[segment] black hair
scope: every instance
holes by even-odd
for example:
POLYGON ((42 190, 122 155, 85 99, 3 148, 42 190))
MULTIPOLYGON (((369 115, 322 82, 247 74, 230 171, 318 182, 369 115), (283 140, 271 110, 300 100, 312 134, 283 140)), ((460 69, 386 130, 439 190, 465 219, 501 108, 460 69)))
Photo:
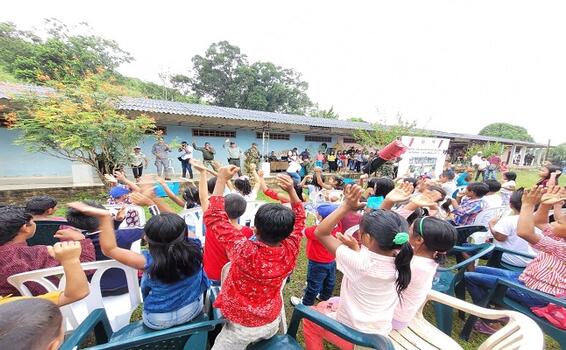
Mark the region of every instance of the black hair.
POLYGON ((212 194, 214 191, 215 185, 216 187, 216 182, 217 178, 215 177, 213 177, 207 180, 207 185, 209 194, 212 194))
POLYGON ((159 280, 165 283, 173 283, 195 274, 201 269, 202 261, 202 252, 199 245, 186 239, 187 231, 187 226, 184 220, 179 215, 171 213, 165 213, 151 217, 146 224, 144 229, 149 246, 149 250, 152 259, 152 263, 148 271, 151 278, 159 280))
POLYGON ((503 173, 503 176, 509 181, 515 181, 517 177, 517 174, 514 172, 510 172, 512 171, 503 173))
POLYGON ((425 187, 430 191, 436 191, 440 193, 442 197, 440 199, 438 202, 439 202, 445 198, 446 198, 447 194, 446 192, 441 186, 429 184, 425 187))
POLYGON ((424 212, 423 208, 417 207, 406 219, 407 221, 409 226, 416 220, 425 216, 425 212, 424 212))
POLYGON ((15 236, 16 237, 21 228, 32 220, 31 214, 27 213, 23 207, 8 205, 0 208, 0 246, 12 240, 15 236))
POLYGON ((247 203, 244 197, 239 194, 233 193, 234 194, 229 194, 224 197, 225 202, 224 207, 226 213, 230 219, 236 219, 242 216, 246 210, 247 203))
POLYGON ((498 192, 501 188, 501 183, 496 180, 492 179, 489 179, 484 181, 484 183, 488 186, 489 190, 489 192, 498 192))
POLYGON ((249 195, 252 191, 252 187, 250 181, 247 177, 238 177, 234 182, 234 186, 236 190, 237 190, 244 196, 245 196, 249 195))
POLYGON ((185 207, 186 209, 190 209, 200 205, 201 204, 200 202, 199 189, 195 186, 191 184, 187 184, 187 185, 182 195, 185 202, 186 202, 185 207))
POLYGON ((43 215, 48 210, 57 207, 57 200, 50 196, 44 195, 42 196, 35 196, 30 199, 26 205, 26 211, 33 215, 43 215))
POLYGON ((422 237, 424 241, 424 245, 431 251, 436 252, 435 261, 440 264, 444 263, 446 259, 446 252, 453 248, 453 247, 457 242, 458 238, 458 234, 456 229, 453 225, 446 221, 435 217, 423 217, 413 223, 413 233, 422 237))
POLYGON ((338 183, 333 187, 337 190, 343 190, 345 185, 344 180, 340 175, 331 175, 331 177, 338 183))
POLYGON ((474 182, 467 185, 467 190, 473 192, 480 198, 484 196, 489 192, 489 188, 487 184, 484 183, 474 182))
MULTIPOLYGON (((545 179, 549 179, 551 174, 554 172, 562 170, 561 169, 561 167, 556 165, 550 164, 552 165, 547 165, 543 167, 548 169, 548 174, 545 178, 545 179)), ((561 174, 558 174, 556 177, 557 180, 559 178, 561 174)))
POLYGON ((254 224, 260 240, 269 244, 275 244, 280 242, 289 236, 293 230, 295 222, 295 215, 292 210, 280 204, 269 203, 260 206, 255 215, 254 224))
MULTIPOLYGON (((99 225, 99 219, 95 217, 86 215, 79 211, 73 208, 69 208, 67 211, 66 217, 68 224, 80 230, 84 230, 90 233, 98 231, 99 225)), ((106 209, 102 205, 94 201, 87 200, 82 202, 83 203, 93 207, 101 209, 106 209)))
POLYGON ((397 293, 400 297, 401 294, 409 285, 411 278, 411 272, 410 263, 413 256, 413 250, 409 242, 402 244, 396 244, 394 241, 396 234, 403 232, 408 232, 408 226, 407 221, 395 212, 381 209, 377 209, 363 215, 360 224, 360 232, 368 234, 376 241, 378 246, 384 250, 390 251, 394 249, 400 249, 395 258, 395 266, 397 271, 396 288, 397 293))
POLYGON ((444 170, 441 175, 442 176, 448 178, 449 180, 453 180, 455 178, 455 174, 453 170, 447 169, 449 170, 444 170))
POLYGON ((408 177, 403 179, 403 182, 407 182, 413 184, 411 185, 416 186, 417 182, 417 179, 413 177, 408 177))
POLYGON ((63 318, 62 314, 57 305, 48 300, 37 298, 28 298, 30 299, 17 300, 0 305, 0 328, 2 331, 2 336, 0 336, 0 349, 25 350, 34 350, 45 349, 54 340, 59 336, 61 330, 63 318))
POLYGON ((371 178, 368 182, 368 187, 369 187, 373 188, 375 193, 373 194, 376 196, 380 196, 384 197, 395 188, 395 184, 393 180, 389 178, 385 177, 380 177, 382 178, 371 178))
POLYGON ((518 212, 521 210, 522 204, 522 196, 524 191, 524 187, 520 187, 513 192, 510 197, 509 203, 510 207, 514 209, 518 212))
POLYGON ((297 195, 301 201, 305 201, 303 195, 303 188, 301 182, 294 180, 293 183, 294 188, 297 195))

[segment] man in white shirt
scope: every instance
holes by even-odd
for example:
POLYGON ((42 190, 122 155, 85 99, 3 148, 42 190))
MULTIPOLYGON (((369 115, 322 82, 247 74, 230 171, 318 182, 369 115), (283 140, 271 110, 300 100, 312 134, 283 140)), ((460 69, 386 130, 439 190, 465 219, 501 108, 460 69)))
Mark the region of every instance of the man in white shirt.
POLYGON ((477 181, 479 177, 480 173, 479 167, 481 163, 482 159, 482 152, 478 150, 477 154, 472 157, 471 161, 472 165, 476 171, 475 180, 473 181, 477 181))
POLYGON ((181 163, 182 167, 182 177, 185 178, 188 170, 191 179, 193 179, 193 175, 192 168, 190 161, 193 156, 194 148, 185 141, 183 141, 180 148, 179 149, 179 154, 178 159, 181 163))
POLYGON ((301 178, 298 172, 299 172, 301 168, 301 164, 300 164, 296 161, 291 161, 288 166, 287 171, 288 175, 296 182, 301 182, 301 178))

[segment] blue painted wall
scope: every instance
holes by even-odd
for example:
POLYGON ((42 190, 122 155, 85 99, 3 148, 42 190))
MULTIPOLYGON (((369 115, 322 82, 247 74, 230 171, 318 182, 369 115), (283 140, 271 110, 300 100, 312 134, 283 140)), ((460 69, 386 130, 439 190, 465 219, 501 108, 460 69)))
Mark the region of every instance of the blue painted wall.
MULTIPOLYGON (((52 157, 45 154, 25 152, 24 147, 15 145, 14 141, 18 135, 18 131, 0 128, 0 177, 31 176, 72 176, 71 168, 72 162, 52 157)), ((225 138, 219 137, 192 137, 192 127, 165 125, 167 129, 166 142, 179 141, 196 142, 198 146, 203 146, 205 142, 211 143, 216 150, 216 159, 226 164, 227 154, 223 147, 225 138)), ((269 151, 281 151, 297 147, 300 152, 306 148, 314 155, 318 149, 321 143, 317 142, 305 142, 305 134, 290 134, 290 140, 269 140, 269 151)), ((256 142, 261 149, 262 140, 256 138, 256 131, 237 129, 236 134, 236 141, 243 152, 250 147, 252 142, 256 142)), ((154 137, 148 137, 140 144, 149 161, 149 173, 155 173, 154 159, 151 153, 152 146, 155 141, 154 137)), ((181 173, 180 163, 177 159, 177 152, 172 152, 170 158, 177 174, 181 173)), ((338 141, 334 136, 328 146, 330 147, 338 141)), ((197 151, 195 154, 198 159, 202 159, 202 153, 197 151)), ((311 135, 318 135, 314 131, 311 135)))

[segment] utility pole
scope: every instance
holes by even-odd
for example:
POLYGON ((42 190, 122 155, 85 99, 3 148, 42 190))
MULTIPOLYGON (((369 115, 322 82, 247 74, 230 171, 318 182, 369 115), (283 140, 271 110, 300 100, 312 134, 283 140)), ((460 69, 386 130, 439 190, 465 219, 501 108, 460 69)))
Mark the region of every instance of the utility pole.
POLYGON ((544 158, 544 161, 547 161, 550 149, 550 147, 551 139, 548 139, 547 147, 546 150, 544 158))

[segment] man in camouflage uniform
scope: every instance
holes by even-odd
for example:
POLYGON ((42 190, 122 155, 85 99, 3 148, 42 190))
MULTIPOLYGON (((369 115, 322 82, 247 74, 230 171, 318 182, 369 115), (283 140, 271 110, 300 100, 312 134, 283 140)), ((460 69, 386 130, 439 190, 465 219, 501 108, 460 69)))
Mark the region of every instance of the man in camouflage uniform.
POLYGON ((253 179, 252 175, 252 171, 251 164, 255 164, 257 170, 259 168, 259 164, 261 157, 261 156, 256 143, 252 143, 252 146, 247 150, 246 150, 244 154, 246 158, 245 157, 244 168, 244 173, 249 176, 253 179))

